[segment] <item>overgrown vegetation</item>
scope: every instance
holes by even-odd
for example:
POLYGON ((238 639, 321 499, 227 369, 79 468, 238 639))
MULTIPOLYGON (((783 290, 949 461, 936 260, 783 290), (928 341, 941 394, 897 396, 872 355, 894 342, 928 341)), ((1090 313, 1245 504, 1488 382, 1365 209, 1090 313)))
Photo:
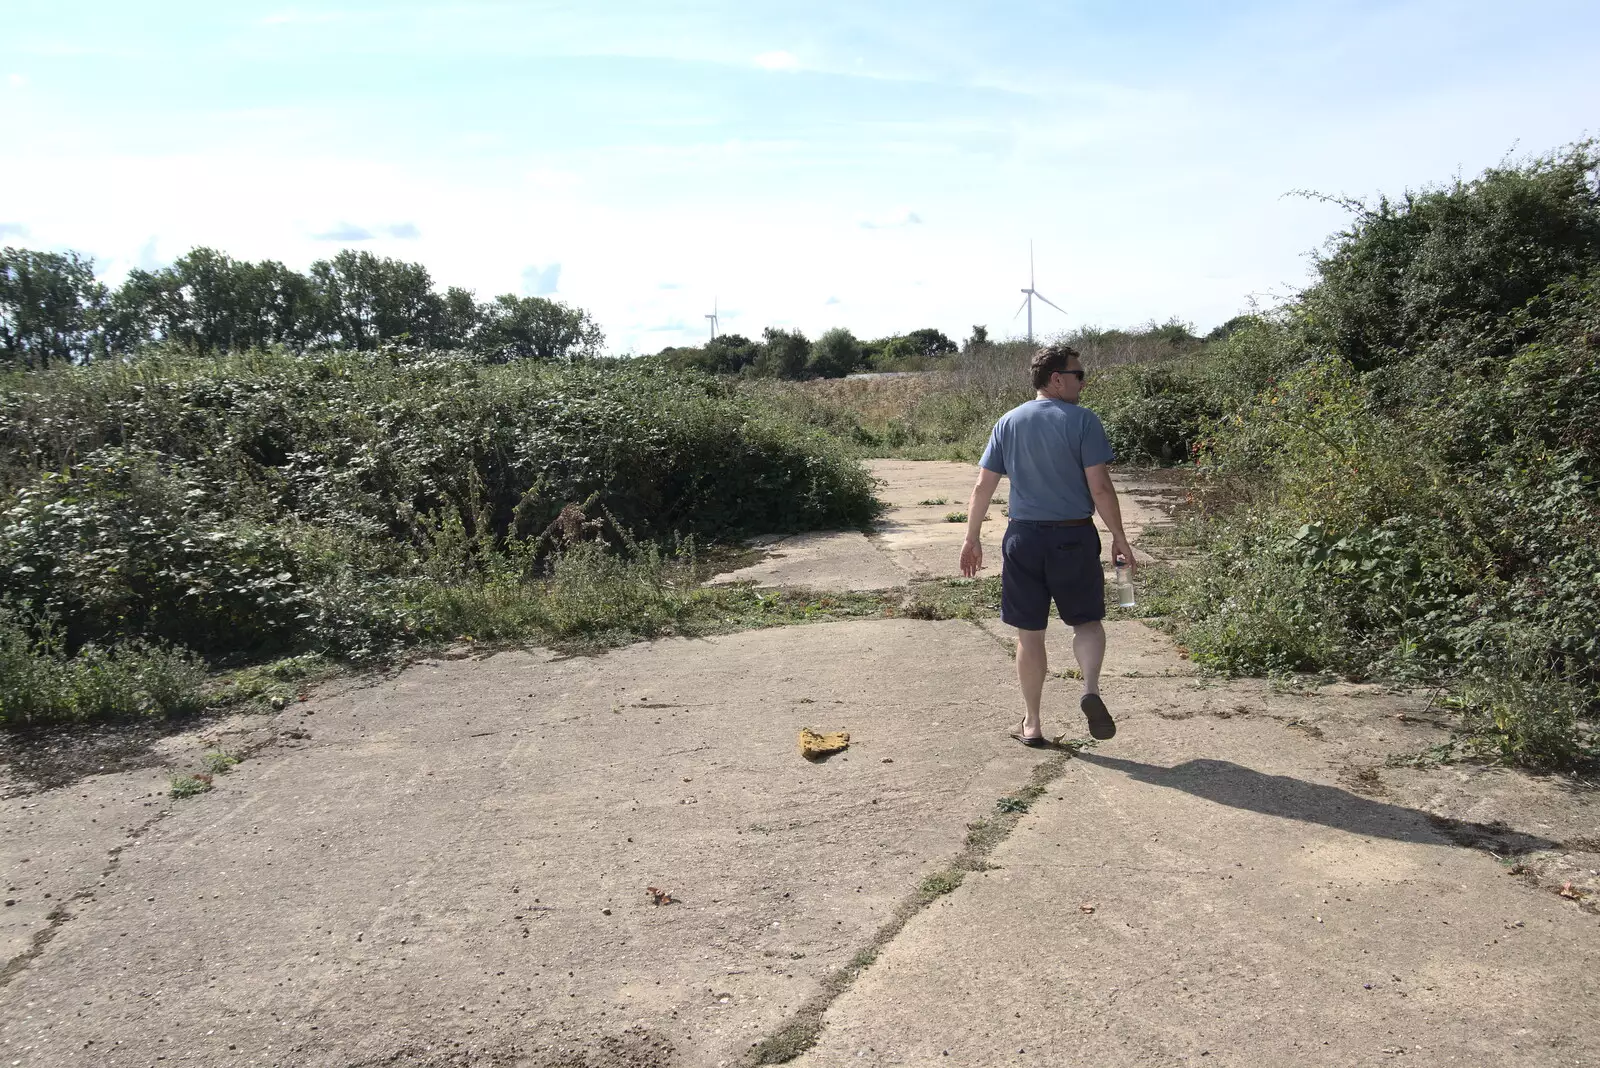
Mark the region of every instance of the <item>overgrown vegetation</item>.
POLYGON ((1212 407, 1194 444, 1210 484, 1205 553, 1177 597, 1186 642, 1197 661, 1228 671, 1336 670, 1345 674, 1449 682, 1472 744, 1481 754, 1538 767, 1566 767, 1598 755, 1594 727, 1600 707, 1600 368, 1600 188, 1592 144, 1371 206, 1352 202, 1353 220, 1318 261, 1319 280, 1297 300, 1214 347, 1212 407))
POLYGON ((752 594, 700 590, 694 540, 773 531, 860 526, 877 511, 869 477, 820 434, 775 420, 707 377, 630 364, 488 365, 467 355, 385 352, 302 355, 255 352, 221 359, 154 353, 139 361, 16 373, 0 381, 0 605, 0 641, 9 665, 0 721, 18 723, 182 708, 194 694, 160 689, 205 656, 214 665, 304 652, 359 659, 383 655, 409 642, 462 635, 604 642, 722 618, 752 594))

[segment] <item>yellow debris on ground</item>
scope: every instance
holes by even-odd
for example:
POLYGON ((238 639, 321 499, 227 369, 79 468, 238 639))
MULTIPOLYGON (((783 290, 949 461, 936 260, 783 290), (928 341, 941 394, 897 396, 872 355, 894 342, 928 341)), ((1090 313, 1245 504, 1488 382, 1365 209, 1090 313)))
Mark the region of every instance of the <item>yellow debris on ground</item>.
POLYGON ((799 731, 799 746, 801 755, 806 759, 815 761, 822 757, 848 748, 850 736, 848 732, 819 733, 807 727, 799 731))

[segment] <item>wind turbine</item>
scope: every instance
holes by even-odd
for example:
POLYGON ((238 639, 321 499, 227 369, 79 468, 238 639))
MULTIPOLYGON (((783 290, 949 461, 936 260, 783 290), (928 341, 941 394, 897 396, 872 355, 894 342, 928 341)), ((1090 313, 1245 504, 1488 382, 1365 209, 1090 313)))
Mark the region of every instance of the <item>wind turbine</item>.
POLYGON ((717 304, 716 297, 714 297, 714 308, 713 312, 704 316, 709 321, 710 329, 710 339, 714 341, 716 336, 716 330, 718 326, 717 304))
POLYGON ((1027 340, 1030 346, 1033 342, 1033 329, 1032 300, 1036 297, 1044 303, 1061 312, 1065 315, 1065 311, 1034 289, 1033 243, 1030 239, 1030 286, 1021 290, 1025 295, 1024 302, 1013 316, 1013 320, 1026 308, 1028 314, 1027 323, 1027 340))

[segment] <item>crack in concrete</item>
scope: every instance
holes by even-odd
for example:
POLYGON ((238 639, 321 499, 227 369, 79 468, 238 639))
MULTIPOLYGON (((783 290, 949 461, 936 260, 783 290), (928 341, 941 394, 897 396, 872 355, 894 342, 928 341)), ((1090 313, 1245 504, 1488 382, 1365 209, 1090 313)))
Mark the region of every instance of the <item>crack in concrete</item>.
MULTIPOLYGON (((128 832, 128 840, 108 850, 106 867, 102 868, 94 884, 77 890, 46 916, 47 925, 32 935, 28 948, 11 958, 0 970, 0 990, 4 988, 24 973, 43 952, 65 924, 75 918, 75 914, 68 911, 68 906, 82 902, 96 901, 96 894, 119 869, 123 851, 137 844, 144 835, 178 811, 178 805, 170 805, 128 832)), ((284 734, 275 730, 270 736, 242 748, 238 755, 242 760, 277 742, 284 734)))
POLYGON ((1002 799, 1022 802, 1016 808, 1003 808, 969 823, 966 842, 945 867, 931 875, 897 906, 893 914, 854 955, 849 963, 821 979, 821 989, 798 1008, 789 1019, 760 1040, 752 1044, 742 1063, 748 1066, 787 1063, 815 1045, 824 1030, 826 1012, 914 918, 935 901, 956 889, 967 873, 993 870, 987 859, 1014 831, 1033 800, 1043 796, 1051 784, 1062 774, 1073 754, 1070 750, 1062 750, 1034 767, 1026 784, 1002 799))
POLYGON ((129 832, 129 840, 108 850, 108 863, 100 872, 96 883, 92 886, 81 888, 46 915, 47 925, 33 934, 29 947, 9 960, 0 971, 0 990, 18 977, 38 958, 67 922, 75 917, 67 908, 79 902, 95 900, 96 891, 119 869, 122 851, 138 843, 139 838, 175 811, 175 807, 170 806, 129 832))

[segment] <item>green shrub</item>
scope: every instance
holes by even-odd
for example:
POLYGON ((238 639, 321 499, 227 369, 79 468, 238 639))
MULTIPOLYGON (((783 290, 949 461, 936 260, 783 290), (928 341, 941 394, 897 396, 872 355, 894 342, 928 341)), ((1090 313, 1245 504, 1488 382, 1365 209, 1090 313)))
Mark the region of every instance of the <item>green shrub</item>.
POLYGON ((74 656, 66 654, 57 629, 47 620, 34 619, 11 607, 0 606, 0 726, 16 727, 68 721, 181 715, 197 711, 203 706, 204 666, 196 657, 184 651, 133 640, 111 648, 87 644, 74 656))
POLYGON ((230 517, 217 510, 205 482, 183 467, 141 451, 103 447, 61 473, 48 473, 34 485, 20 490, 0 512, 0 596, 60 620, 69 647, 137 635, 206 651, 272 648, 293 634, 305 601, 305 591, 294 581, 292 554, 279 536, 244 517, 230 517))
POLYGON ((1375 206, 1349 201, 1356 217, 1349 228, 1337 235, 1316 264, 1320 278, 1299 303, 1312 345, 1330 347, 1361 370, 1409 358, 1438 343, 1460 349, 1484 333, 1505 337, 1503 327, 1516 312, 1554 285, 1593 266, 1600 257, 1600 160, 1591 141, 1523 163, 1492 168, 1476 179, 1404 195, 1398 202, 1381 197, 1375 206))
POLYGON ((1322 280, 1280 315, 1247 326, 1213 349, 1212 381, 1224 413, 1201 432, 1201 459, 1232 488, 1249 478, 1255 489, 1211 516, 1203 559, 1178 580, 1177 611, 1196 660, 1227 671, 1334 669, 1348 674, 1436 680, 1451 685, 1473 748, 1499 759, 1546 768, 1600 757, 1592 726, 1600 711, 1600 421, 1600 207, 1588 145, 1362 215, 1324 259, 1322 280))
POLYGON ((512 587, 484 579, 508 544, 524 544, 541 557, 562 540, 544 536, 575 506, 613 542, 629 532, 647 544, 695 534, 711 538, 864 524, 878 512, 870 476, 827 436, 760 407, 706 376, 630 364, 488 366, 456 354, 336 353, 300 357, 258 352, 211 360, 157 353, 144 361, 10 376, 0 382, 0 595, 59 621, 68 649, 138 636, 185 646, 218 658, 313 649, 360 660, 439 630, 435 619, 472 615, 471 602, 515 602, 512 587))

